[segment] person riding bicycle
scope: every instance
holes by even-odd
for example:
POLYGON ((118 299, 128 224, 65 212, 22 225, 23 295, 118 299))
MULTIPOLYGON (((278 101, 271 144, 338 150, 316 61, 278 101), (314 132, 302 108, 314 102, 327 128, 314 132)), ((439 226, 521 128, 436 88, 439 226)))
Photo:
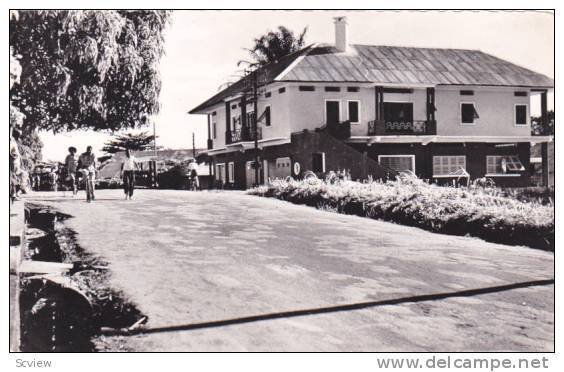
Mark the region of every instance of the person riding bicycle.
POLYGON ((92 146, 88 146, 85 152, 80 155, 78 162, 78 166, 79 170, 82 174, 85 180, 87 199, 88 203, 95 199, 94 194, 94 184, 96 172, 96 158, 92 151, 92 146))
POLYGON ((194 159, 192 159, 189 164, 188 167, 188 172, 190 187, 191 190, 198 190, 199 188, 198 170, 198 166, 194 159))

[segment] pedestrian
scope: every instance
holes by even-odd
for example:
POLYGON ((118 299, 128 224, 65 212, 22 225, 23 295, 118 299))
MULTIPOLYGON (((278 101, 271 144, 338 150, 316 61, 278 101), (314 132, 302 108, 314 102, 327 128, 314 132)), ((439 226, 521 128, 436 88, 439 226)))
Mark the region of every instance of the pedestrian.
POLYGON ((19 189, 21 186, 21 176, 22 172, 21 161, 21 157, 17 141, 20 137, 20 132, 16 129, 12 129, 9 144, 10 178, 10 190, 9 192, 11 201, 19 200, 18 193, 19 189))
POLYGON ((39 166, 36 166, 33 171, 32 182, 32 187, 34 191, 40 191, 41 185, 41 170, 39 166))
POLYGON ((78 160, 76 156, 77 149, 72 146, 68 148, 69 153, 65 159, 65 165, 67 173, 66 181, 70 184, 73 192, 73 198, 77 193, 77 184, 76 175, 78 163, 78 160))
POLYGON ((58 169, 57 165, 54 165, 51 169, 50 176, 51 186, 53 191, 57 192, 58 190, 58 179, 59 181, 58 169))
POLYGON ((189 189, 191 190, 195 190, 199 189, 199 187, 198 166, 194 158, 189 162, 188 169, 189 177, 190 181, 190 185, 189 189))
POLYGON ((94 185, 96 173, 96 158, 92 151, 92 146, 88 146, 85 152, 80 155, 78 162, 78 167, 85 181, 85 186, 87 197, 88 202, 95 200, 94 191, 95 187, 94 185))
POLYGON ((123 182, 125 197, 125 199, 132 199, 132 197, 135 185, 135 170, 137 169, 137 165, 135 157, 131 154, 129 149, 126 149, 125 153, 125 157, 121 167, 121 175, 123 182))

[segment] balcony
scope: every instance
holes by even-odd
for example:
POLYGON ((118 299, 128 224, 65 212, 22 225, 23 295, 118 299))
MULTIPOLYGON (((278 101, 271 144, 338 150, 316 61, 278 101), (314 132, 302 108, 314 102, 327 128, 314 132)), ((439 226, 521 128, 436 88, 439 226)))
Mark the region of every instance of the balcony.
POLYGON ((373 120, 368 122, 368 136, 393 135, 436 135, 437 132, 435 120, 422 120, 400 121, 373 120))
MULTIPOLYGON (((226 144, 231 144, 239 142, 249 142, 255 140, 254 132, 252 128, 246 127, 242 127, 232 131, 226 131, 226 144)), ((262 132, 261 127, 257 127, 257 140, 262 139, 262 132)))

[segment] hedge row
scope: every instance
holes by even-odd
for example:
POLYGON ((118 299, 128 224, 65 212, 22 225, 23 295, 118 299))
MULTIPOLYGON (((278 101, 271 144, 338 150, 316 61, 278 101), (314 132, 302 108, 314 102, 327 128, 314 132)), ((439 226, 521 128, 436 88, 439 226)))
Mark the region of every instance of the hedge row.
POLYGON ((330 208, 342 213, 368 217, 418 227, 435 232, 454 235, 468 235, 478 237, 491 242, 514 245, 522 245, 554 251, 554 209, 552 205, 543 205, 535 201, 525 201, 505 196, 500 196, 496 189, 479 187, 467 188, 443 187, 427 183, 413 176, 401 176, 396 180, 384 182, 374 181, 365 182, 339 181, 333 183, 315 179, 296 181, 275 180, 266 186, 261 186, 249 190, 248 194, 275 198, 325 209, 330 208))

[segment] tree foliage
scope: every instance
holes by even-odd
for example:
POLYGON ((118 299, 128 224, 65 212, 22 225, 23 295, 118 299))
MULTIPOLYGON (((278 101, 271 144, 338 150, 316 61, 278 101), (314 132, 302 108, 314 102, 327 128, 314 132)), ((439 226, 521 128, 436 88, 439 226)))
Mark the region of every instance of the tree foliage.
POLYGON ((555 135, 555 129, 554 125, 555 121, 555 115, 554 110, 548 110, 547 113, 547 123, 543 125, 541 122, 541 116, 535 117, 534 115, 531 119, 532 127, 533 134, 540 135, 555 135))
POLYGON ((136 151, 141 150, 148 150, 153 149, 153 145, 155 137, 146 132, 142 132, 137 134, 129 133, 116 135, 114 138, 105 143, 103 150, 105 153, 112 154, 123 151, 127 149, 136 151))
POLYGON ((270 31, 263 35, 254 39, 254 46, 250 49, 246 49, 250 54, 254 64, 260 66, 279 61, 283 57, 300 49, 305 45, 305 36, 307 32, 307 27, 297 36, 290 30, 284 26, 279 26, 276 31, 270 31))
POLYGON ((11 91, 12 104, 25 115, 24 125, 55 132, 79 129, 112 130, 137 127, 146 123, 149 116, 157 113, 159 109, 158 99, 161 87, 158 64, 163 52, 164 37, 163 32, 170 19, 170 11, 118 10, 44 11, 24 10, 18 12, 18 16, 10 18, 10 45, 19 57, 21 72, 19 84, 15 84, 11 91))

